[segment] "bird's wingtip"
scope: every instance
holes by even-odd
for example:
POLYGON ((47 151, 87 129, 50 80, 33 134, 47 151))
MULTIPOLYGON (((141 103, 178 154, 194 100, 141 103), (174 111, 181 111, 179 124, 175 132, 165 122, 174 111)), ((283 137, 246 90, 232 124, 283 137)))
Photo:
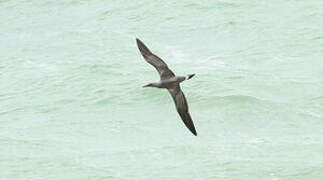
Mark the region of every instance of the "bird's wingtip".
POLYGON ((192 134, 195 136, 197 136, 197 132, 196 131, 192 131, 192 134))
POLYGON ((144 57, 148 55, 151 55, 152 53, 140 39, 136 38, 137 45, 141 53, 144 57))
POLYGON ((138 46, 138 47, 143 46, 143 42, 138 38, 136 38, 136 42, 138 46))
POLYGON ((142 43, 140 39, 138 38, 136 38, 136 42, 138 43, 142 43))

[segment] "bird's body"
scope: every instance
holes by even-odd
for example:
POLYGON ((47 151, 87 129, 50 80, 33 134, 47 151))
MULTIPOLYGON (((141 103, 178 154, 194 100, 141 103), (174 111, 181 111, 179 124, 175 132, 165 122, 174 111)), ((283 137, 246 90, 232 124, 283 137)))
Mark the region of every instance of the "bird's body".
POLYGON ((176 106, 177 111, 186 126, 195 136, 197 135, 194 124, 188 111, 188 107, 186 99, 180 87, 180 83, 193 77, 196 74, 192 74, 185 76, 177 76, 170 70, 165 62, 157 56, 152 53, 138 38, 137 40, 137 44, 140 51, 143 56, 148 63, 155 67, 158 72, 160 76, 160 81, 156 82, 150 83, 142 87, 149 87, 164 88, 168 90, 170 94, 171 94, 176 106))
POLYGON ((166 88, 170 88, 182 82, 187 78, 183 76, 175 76, 173 77, 172 77, 168 79, 161 80, 158 82, 156 82, 150 83, 143 87, 149 87, 166 88))

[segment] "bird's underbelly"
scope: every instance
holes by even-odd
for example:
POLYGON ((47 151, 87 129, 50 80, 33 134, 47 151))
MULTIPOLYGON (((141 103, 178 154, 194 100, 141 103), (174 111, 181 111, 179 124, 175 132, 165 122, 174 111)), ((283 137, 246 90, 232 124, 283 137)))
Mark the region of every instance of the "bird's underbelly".
POLYGON ((160 82, 160 87, 163 88, 168 88, 173 86, 179 83, 175 81, 171 82, 160 82))
POLYGON ((168 88, 178 84, 183 81, 181 78, 179 78, 175 77, 175 78, 168 79, 166 80, 162 80, 159 82, 162 89, 163 88, 168 88))

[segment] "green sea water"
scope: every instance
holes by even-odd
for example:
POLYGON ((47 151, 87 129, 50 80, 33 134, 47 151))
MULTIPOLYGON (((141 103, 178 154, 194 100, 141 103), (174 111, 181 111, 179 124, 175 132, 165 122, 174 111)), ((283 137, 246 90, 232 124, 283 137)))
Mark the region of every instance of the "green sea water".
POLYGON ((166 1, 96 0, 0 0, 0 180, 297 180, 323 180, 323 2, 319 0, 274 0, 270 1, 208 0, 166 1), (158 74, 141 56, 136 46, 135 38, 140 38, 152 51, 165 60, 175 73, 181 75, 197 73, 193 79, 182 84, 198 134, 197 138, 191 134, 180 120, 170 95, 164 90, 141 87, 147 83, 159 80, 158 74))

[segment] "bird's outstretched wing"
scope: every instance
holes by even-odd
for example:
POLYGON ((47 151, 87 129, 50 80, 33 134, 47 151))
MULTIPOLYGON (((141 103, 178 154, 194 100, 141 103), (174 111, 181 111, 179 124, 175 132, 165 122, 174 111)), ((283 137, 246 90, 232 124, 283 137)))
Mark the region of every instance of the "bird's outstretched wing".
POLYGON ((138 39, 136 39, 137 43, 137 45, 142 55, 148 63, 155 67, 158 72, 160 76, 161 80, 167 79, 172 77, 175 76, 173 72, 169 69, 167 65, 162 59, 155 55, 147 48, 143 42, 138 39))
POLYGON ((196 136, 197 136, 197 133, 195 127, 188 110, 188 105, 185 96, 181 90, 180 86, 178 85, 173 86, 175 87, 169 88, 168 89, 168 90, 172 96, 176 106, 177 111, 179 114, 182 120, 188 129, 196 136))

